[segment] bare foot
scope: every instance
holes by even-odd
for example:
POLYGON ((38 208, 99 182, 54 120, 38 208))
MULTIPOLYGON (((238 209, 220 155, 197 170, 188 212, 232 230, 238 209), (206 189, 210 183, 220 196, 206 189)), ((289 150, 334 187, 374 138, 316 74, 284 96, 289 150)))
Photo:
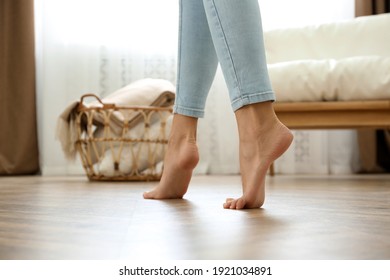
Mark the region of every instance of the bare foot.
POLYGON ((236 111, 236 116, 239 130, 240 144, 240 166, 243 190, 243 195, 237 199, 227 198, 223 208, 230 209, 259 208, 263 205, 265 198, 265 177, 270 165, 287 150, 293 140, 293 136, 289 129, 280 122, 273 111, 272 103, 268 102, 263 102, 246 106, 236 111))
POLYGON ((144 193, 144 199, 169 199, 182 198, 187 191, 192 176, 192 172, 199 160, 198 149, 196 143, 196 135, 197 119, 176 114, 175 113, 167 151, 164 160, 164 168, 162 177, 159 183, 153 190, 144 193))

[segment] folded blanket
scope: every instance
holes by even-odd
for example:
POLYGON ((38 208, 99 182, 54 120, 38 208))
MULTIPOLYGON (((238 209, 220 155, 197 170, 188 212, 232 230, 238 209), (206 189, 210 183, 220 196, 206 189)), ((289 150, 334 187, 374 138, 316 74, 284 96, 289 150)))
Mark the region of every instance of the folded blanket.
MULTIPOLYGON (((175 88, 171 82, 161 79, 152 79, 148 78, 134 82, 102 99, 103 104, 114 104, 119 107, 124 106, 150 106, 167 107, 173 105, 174 100, 175 88)), ((79 106, 89 108, 103 106, 98 102, 94 102, 87 104, 81 104, 77 100, 68 105, 59 117, 57 121, 56 138, 60 141, 65 157, 70 160, 74 160, 77 152, 75 143, 77 142, 79 128, 76 122, 76 117, 79 106)), ((143 119, 140 113, 134 113, 129 114, 127 110, 120 110, 111 114, 109 125, 113 137, 117 137, 122 136, 123 126, 123 119, 129 120, 129 129, 135 126, 143 119)), ((97 112, 93 116, 94 123, 98 128, 93 135, 101 134, 104 127, 104 114, 97 112)))

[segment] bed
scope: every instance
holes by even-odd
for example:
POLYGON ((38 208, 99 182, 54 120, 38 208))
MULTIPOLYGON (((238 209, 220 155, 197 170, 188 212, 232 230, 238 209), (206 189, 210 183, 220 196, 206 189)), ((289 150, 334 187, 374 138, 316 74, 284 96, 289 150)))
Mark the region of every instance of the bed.
MULTIPOLYGON (((319 25, 288 29, 272 30, 264 33, 268 65, 270 76, 277 98, 274 106, 276 113, 282 122, 292 129, 357 129, 361 128, 384 129, 390 129, 390 14, 384 14, 356 18, 350 20, 319 25)), ((272 165, 270 171, 271 175, 275 174, 272 165)))

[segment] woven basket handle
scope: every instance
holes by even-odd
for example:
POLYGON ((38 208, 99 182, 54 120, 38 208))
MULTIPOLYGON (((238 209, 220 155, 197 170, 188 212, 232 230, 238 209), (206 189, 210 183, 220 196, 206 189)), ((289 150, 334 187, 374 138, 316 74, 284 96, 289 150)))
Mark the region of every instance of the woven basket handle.
POLYGON ((115 109, 115 104, 105 103, 96 95, 92 93, 89 93, 82 95, 79 103, 79 109, 81 109, 85 107, 83 103, 85 98, 89 97, 93 97, 94 98, 101 104, 103 109, 115 109))

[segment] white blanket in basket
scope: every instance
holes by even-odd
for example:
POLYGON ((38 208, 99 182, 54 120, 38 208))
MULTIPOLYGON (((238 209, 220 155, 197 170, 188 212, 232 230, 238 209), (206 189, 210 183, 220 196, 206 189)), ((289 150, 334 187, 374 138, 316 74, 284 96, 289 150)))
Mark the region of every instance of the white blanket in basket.
MULTIPOLYGON (((167 107, 173 105, 175 90, 174 85, 169 81, 161 79, 154 79, 149 78, 139 80, 124 87, 102 99, 103 103, 112 104, 119 106, 160 106, 167 107)), ((70 160, 74 160, 77 152, 76 150, 77 132, 78 129, 76 119, 77 109, 79 105, 79 101, 74 101, 66 107, 62 114, 58 117, 56 132, 56 138, 60 141, 65 157, 70 160)), ((120 124, 121 118, 121 114, 117 114, 110 124, 110 128, 113 133, 118 133, 119 134, 122 129, 120 124), (115 122, 116 119, 118 123, 115 122)), ((103 121, 97 113, 94 121, 103 125, 103 121)), ((83 104, 85 107, 98 105, 98 103, 94 102, 89 104, 83 104)), ((94 163, 98 159, 93 159, 94 163)), ((98 130, 94 133, 100 133, 98 130)))
MULTIPOLYGON (((135 169, 140 172, 145 170, 155 163, 162 162, 165 153, 166 145, 159 143, 122 143, 116 145, 112 148, 107 149, 100 161, 96 163, 97 169, 101 175, 109 177, 120 175, 128 175, 135 169), (114 163, 118 163, 117 169, 115 168, 116 164, 114 163)), ((141 138, 159 139, 162 135, 162 130, 159 120, 151 125, 147 136, 144 129, 144 124, 140 123, 134 127, 129 134, 124 137, 128 138, 135 135, 141 138)), ((167 137, 171 129, 173 115, 171 115, 166 119, 166 123, 163 134, 167 137)))

